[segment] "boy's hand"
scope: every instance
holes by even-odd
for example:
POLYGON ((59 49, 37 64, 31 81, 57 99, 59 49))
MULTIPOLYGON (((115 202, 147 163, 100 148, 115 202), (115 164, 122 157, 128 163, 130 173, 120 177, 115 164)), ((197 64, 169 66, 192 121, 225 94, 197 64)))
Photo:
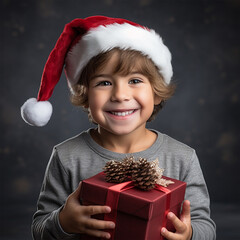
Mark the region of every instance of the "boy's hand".
POLYGON ((107 206, 84 206, 80 205, 79 198, 80 191, 81 187, 81 182, 76 191, 69 195, 64 207, 60 213, 59 218, 60 224, 64 231, 68 233, 82 233, 97 237, 107 238, 108 239, 110 238, 110 234, 107 232, 101 231, 107 229, 113 229, 115 226, 114 222, 99 220, 91 218, 91 215, 108 213, 112 210, 107 206))
POLYGON ((174 233, 169 231, 165 228, 162 228, 161 233, 166 239, 171 240, 190 240, 192 236, 191 218, 190 211, 190 202, 187 200, 185 200, 183 204, 183 207, 180 219, 176 217, 176 215, 171 212, 169 212, 167 216, 174 226, 176 230, 176 232, 174 233))

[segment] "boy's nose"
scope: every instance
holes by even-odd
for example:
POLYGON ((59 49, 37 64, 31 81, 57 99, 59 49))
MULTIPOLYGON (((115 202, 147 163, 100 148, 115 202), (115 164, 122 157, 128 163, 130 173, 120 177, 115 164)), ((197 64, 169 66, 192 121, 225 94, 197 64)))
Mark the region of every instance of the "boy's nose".
POLYGON ((113 91, 112 89, 111 101, 119 101, 117 102, 128 101, 130 98, 130 94, 129 89, 128 89, 124 86, 114 86, 113 91))

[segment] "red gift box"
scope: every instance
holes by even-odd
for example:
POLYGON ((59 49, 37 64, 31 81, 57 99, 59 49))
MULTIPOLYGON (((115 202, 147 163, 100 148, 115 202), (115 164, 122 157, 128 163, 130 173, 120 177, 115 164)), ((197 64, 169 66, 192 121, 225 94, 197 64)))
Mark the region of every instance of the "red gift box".
MULTIPOLYGON (((174 227, 172 225, 166 218, 166 214, 170 211, 174 213, 178 216, 180 215, 181 205, 184 198, 186 183, 175 179, 164 177, 166 179, 174 181, 174 184, 169 185, 167 188, 161 187, 146 191, 141 190, 136 187, 127 186, 126 190, 121 190, 119 197, 116 197, 117 193, 113 191, 110 195, 115 194, 115 200, 112 203, 112 210, 110 214, 100 215, 94 215, 93 218, 111 220, 117 223, 114 231, 108 230, 113 235, 115 240, 162 240, 161 229, 164 225, 169 231, 174 231, 174 227), (117 205, 115 210, 114 204, 116 205, 117 200, 117 205), (160 189, 164 190, 165 192, 161 191, 160 189)), ((119 186, 118 184, 106 182, 105 177, 103 173, 100 173, 88 179, 87 179, 82 182, 80 197, 83 205, 106 205, 106 202, 109 202, 109 191, 112 187, 119 186)), ((82 239, 88 240, 93 239, 99 239, 90 236, 84 235, 82 239)))

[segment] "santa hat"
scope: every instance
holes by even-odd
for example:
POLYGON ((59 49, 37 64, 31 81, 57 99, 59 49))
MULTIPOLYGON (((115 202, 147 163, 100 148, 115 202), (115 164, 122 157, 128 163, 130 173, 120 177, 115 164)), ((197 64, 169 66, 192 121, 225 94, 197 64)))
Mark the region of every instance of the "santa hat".
POLYGON ((46 125, 50 118, 52 113, 52 105, 47 101, 51 96, 53 91, 61 76, 64 65, 65 67, 65 72, 70 89, 77 83, 83 69, 87 64, 91 58, 101 53, 115 48, 136 50, 151 59, 158 68, 166 84, 169 84, 172 76, 171 54, 168 49, 163 43, 162 38, 154 31, 135 23, 124 19, 116 18, 112 18, 101 16, 94 16, 83 19, 76 19, 66 25, 55 46, 50 54, 43 71, 40 88, 37 99, 31 98, 25 102, 21 108, 21 114, 23 119, 29 124, 35 126, 42 126, 46 125))

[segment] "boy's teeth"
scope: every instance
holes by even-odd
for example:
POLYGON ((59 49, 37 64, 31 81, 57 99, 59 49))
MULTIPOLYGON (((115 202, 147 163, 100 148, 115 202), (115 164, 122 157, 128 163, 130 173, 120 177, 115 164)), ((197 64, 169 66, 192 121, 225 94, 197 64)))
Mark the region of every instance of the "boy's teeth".
POLYGON ((130 110, 132 111, 118 112, 110 112, 114 115, 121 116, 125 116, 130 114, 133 113, 134 110, 130 110))

